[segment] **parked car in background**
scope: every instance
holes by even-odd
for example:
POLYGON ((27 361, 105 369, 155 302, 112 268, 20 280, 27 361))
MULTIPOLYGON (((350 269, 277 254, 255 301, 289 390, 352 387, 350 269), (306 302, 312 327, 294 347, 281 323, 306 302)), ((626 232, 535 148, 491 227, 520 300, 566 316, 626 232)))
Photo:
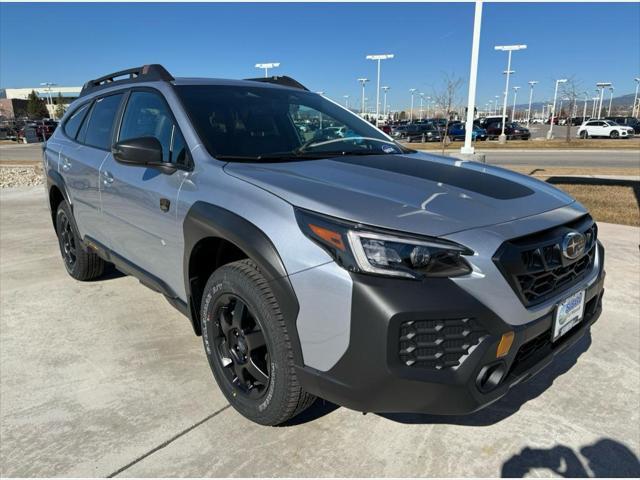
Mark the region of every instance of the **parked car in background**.
POLYGON ((582 117, 578 116, 580 117, 572 117, 570 120, 570 124, 573 126, 577 126, 582 125, 587 119, 588 121, 588 117, 582 117))
MULTIPOLYGON (((466 131, 465 124, 462 122, 455 122, 449 125, 448 135, 452 141, 465 139, 466 131)), ((487 140, 487 131, 480 127, 474 125, 472 133, 472 141, 478 141, 476 140, 482 141, 487 140)))
POLYGON ((615 117, 605 117, 605 120, 609 120, 614 122, 622 126, 627 126, 633 128, 635 134, 640 134, 640 121, 634 117, 625 117, 617 116, 615 117))
MULTIPOLYGON (((520 125, 520 124, 513 122, 507 122, 505 125, 505 134, 508 140, 518 139, 521 140, 528 140, 531 136, 529 129, 520 125)), ((488 125, 486 128, 487 135, 489 139, 497 139, 502 133, 502 122, 495 122, 488 125)))
POLYGON ((441 136, 440 132, 435 126, 430 123, 410 123, 412 124, 403 125, 393 128, 391 136, 397 140, 405 140, 409 142, 418 141, 426 142, 433 141, 441 141, 441 136))
POLYGON ((392 129, 391 125, 387 124, 383 124, 385 125, 380 125, 378 128, 388 135, 391 135, 392 131, 392 129))
POLYGON ((53 134, 58 124, 56 121, 48 119, 32 121, 25 123, 22 127, 18 129, 17 136, 19 141, 24 140, 26 133, 26 129, 31 129, 35 130, 35 135, 39 140, 44 141, 48 140, 53 134))
POLYGON ((577 136, 583 139, 593 137, 606 137, 615 139, 618 138, 628 138, 634 136, 634 129, 631 127, 619 125, 615 121, 599 119, 601 120, 591 120, 581 125, 577 132, 577 136))

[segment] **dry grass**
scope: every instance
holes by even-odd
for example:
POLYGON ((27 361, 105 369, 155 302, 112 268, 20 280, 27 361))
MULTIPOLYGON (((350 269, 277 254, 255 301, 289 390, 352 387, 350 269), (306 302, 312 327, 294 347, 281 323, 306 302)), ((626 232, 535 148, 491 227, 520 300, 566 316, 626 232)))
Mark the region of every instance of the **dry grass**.
POLYGON ((635 226, 640 226, 640 213, 639 200, 636 196, 636 192, 640 196, 640 191, 634 192, 633 187, 619 186, 591 185, 565 184, 556 184, 553 185, 565 191, 574 197, 588 209, 596 221, 635 226))
MULTIPOLYGON (((587 139, 585 140, 573 138, 568 142, 563 138, 557 138, 552 140, 541 139, 523 140, 513 140, 509 141, 505 144, 501 144, 496 141, 490 141, 476 142, 475 147, 478 151, 500 149, 565 149, 569 150, 574 149, 597 149, 628 150, 638 150, 640 153, 640 138, 622 139, 613 140, 611 139, 587 139)), ((408 147, 421 150, 441 150, 443 144, 432 142, 430 143, 415 143, 407 144, 408 147)), ((463 144, 460 140, 449 144, 446 148, 447 151, 452 150, 459 150, 463 144)))

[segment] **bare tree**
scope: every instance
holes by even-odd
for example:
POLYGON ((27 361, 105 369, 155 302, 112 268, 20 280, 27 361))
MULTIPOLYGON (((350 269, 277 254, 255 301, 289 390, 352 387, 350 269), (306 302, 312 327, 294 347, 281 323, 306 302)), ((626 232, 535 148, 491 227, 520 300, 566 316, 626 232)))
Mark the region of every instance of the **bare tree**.
POLYGON ((449 123, 454 112, 454 106, 456 103, 459 91, 463 83, 462 78, 457 77, 453 74, 443 73, 443 78, 440 89, 434 91, 432 97, 442 110, 445 118, 445 125, 444 129, 441 133, 442 153, 444 154, 445 148, 449 140, 447 135, 449 123))
POLYGON ((577 104, 584 89, 580 87, 580 83, 576 80, 575 76, 570 76, 563 85, 560 93, 564 99, 568 99, 567 110, 568 111, 566 127, 566 142, 571 142, 571 124, 574 110, 577 108, 577 104))

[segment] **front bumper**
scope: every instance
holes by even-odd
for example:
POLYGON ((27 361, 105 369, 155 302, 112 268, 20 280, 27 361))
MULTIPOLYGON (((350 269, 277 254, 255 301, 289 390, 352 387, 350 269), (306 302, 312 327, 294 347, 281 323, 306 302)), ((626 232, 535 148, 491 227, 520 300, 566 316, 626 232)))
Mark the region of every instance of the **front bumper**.
MULTIPOLYGON (((503 397, 510 388, 533 376, 552 362, 555 357, 577 342, 601 314, 605 275, 601 261, 597 279, 586 290, 584 319, 554 344, 550 339, 554 311, 534 321, 521 326, 510 325, 452 281, 444 279, 430 279, 420 282, 353 274, 352 320, 349 348, 334 367, 324 373, 306 366, 298 369, 299 379, 306 390, 334 403, 359 411, 370 412, 402 412, 458 415, 473 412, 503 397), (408 363, 400 353, 400 342, 406 333, 406 322, 435 322, 434 333, 449 329, 448 322, 460 322, 460 319, 472 319, 474 333, 469 338, 469 347, 456 366, 447 366, 445 361, 434 367, 408 363), (507 356, 497 360, 496 352, 502 333, 514 331, 514 340, 507 356), (498 381, 484 384, 478 379, 499 366, 503 373, 498 381)), ((447 338, 441 341, 436 356, 443 360, 450 350, 447 338)), ((604 250, 600 244, 600 259, 604 260, 604 250)), ((459 351, 460 343, 453 349, 459 351)))

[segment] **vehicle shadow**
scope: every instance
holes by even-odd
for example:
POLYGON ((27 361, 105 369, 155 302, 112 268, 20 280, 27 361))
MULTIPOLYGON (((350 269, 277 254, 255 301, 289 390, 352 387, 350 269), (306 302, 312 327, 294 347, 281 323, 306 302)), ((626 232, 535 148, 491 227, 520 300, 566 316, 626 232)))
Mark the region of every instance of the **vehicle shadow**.
POLYGON ((552 471, 556 475, 564 477, 627 477, 636 478, 640 477, 640 462, 637 456, 625 445, 615 440, 608 438, 602 438, 592 445, 581 448, 579 453, 586 461, 586 465, 572 449, 563 445, 558 445, 548 449, 535 449, 527 447, 506 461, 502 467, 501 476, 513 478, 532 475, 532 469, 546 469, 552 471))
POLYGON ((447 416, 423 414, 400 413, 394 414, 378 414, 386 419, 405 424, 447 424, 467 426, 486 426, 495 424, 509 417, 515 413, 527 402, 537 397, 551 387, 556 378, 564 374, 576 363, 578 359, 591 346, 591 335, 588 331, 578 342, 562 354, 556 357, 550 365, 531 379, 512 388, 504 397, 480 411, 467 415, 457 415, 447 416))
POLYGON ((315 402, 308 408, 292 419, 279 425, 281 427, 287 427, 300 425, 317 420, 317 419, 329 414, 339 408, 339 406, 323 399, 317 398, 315 402))
POLYGON ((102 275, 96 278, 89 281, 90 282, 99 282, 111 280, 121 278, 126 276, 126 274, 121 272, 111 263, 106 263, 104 271, 102 275))

